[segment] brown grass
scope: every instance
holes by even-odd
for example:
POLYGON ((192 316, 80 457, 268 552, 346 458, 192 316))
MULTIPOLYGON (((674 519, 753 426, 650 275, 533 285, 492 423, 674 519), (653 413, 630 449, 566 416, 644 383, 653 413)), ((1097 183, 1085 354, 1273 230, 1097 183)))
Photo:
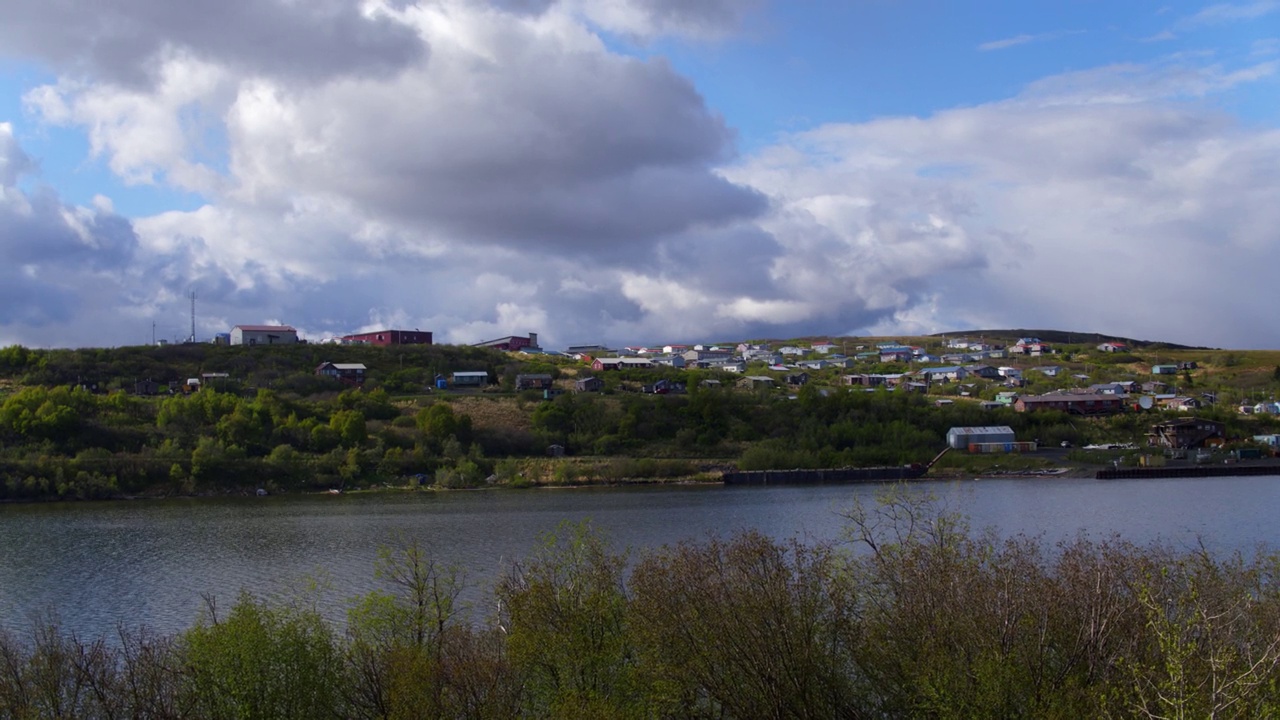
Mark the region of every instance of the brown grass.
POLYGON ((470 416, 474 427, 478 429, 511 429, 528 431, 532 428, 529 411, 520 408, 515 398, 505 397, 498 398, 469 396, 452 399, 450 405, 456 411, 470 416))

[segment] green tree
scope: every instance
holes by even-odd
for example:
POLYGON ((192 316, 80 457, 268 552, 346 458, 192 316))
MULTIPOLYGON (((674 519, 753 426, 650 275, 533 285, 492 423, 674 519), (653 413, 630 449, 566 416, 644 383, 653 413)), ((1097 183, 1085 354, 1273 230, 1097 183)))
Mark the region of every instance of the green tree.
POLYGON ((179 643, 189 680, 190 700, 198 716, 252 720, 298 719, 303 720, 343 716, 341 702, 342 658, 339 647, 327 623, 315 610, 287 607, 273 607, 243 592, 225 618, 219 618, 212 600, 201 622, 181 636, 179 643))
POLYGON ((355 448, 364 444, 368 437, 366 420, 364 414, 357 410, 341 410, 334 413, 331 417, 329 427, 337 433, 340 446, 347 448, 355 448))
POLYGON ((455 413, 447 403, 436 402, 421 410, 417 416, 418 427, 428 438, 441 443, 451 437, 464 444, 470 443, 472 428, 472 422, 469 415, 455 413))
POLYGON ((588 718, 638 716, 643 695, 635 678, 634 651, 627 629, 627 601, 623 581, 626 556, 610 552, 603 539, 586 525, 561 524, 558 534, 545 536, 542 547, 530 562, 517 567, 501 581, 496 592, 505 612, 505 622, 512 661, 527 680, 531 713, 538 716, 588 718))

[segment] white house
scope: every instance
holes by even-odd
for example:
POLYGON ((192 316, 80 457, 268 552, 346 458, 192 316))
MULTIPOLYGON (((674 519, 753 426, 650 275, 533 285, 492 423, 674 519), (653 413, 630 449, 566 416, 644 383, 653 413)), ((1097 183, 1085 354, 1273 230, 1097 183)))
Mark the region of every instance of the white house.
POLYGON ((919 371, 918 375, 931 381, 936 382, 940 382, 960 380, 966 378, 969 374, 965 368, 958 366, 949 366, 945 367, 926 368, 919 371))
POLYGON ((298 343, 297 330, 289 326, 259 325, 237 325, 232 328, 230 335, 230 345, 271 345, 294 344, 298 343))

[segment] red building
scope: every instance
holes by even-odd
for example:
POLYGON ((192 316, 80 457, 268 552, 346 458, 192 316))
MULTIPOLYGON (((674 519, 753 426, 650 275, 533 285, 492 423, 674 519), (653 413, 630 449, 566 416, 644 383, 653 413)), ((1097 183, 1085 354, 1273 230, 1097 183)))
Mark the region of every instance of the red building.
POLYGON ((428 345, 432 344, 432 333, 416 330, 412 331, 400 330, 381 330, 373 332, 363 333, 344 336, 342 340, 348 343, 367 344, 380 346, 403 345, 412 345, 419 344, 428 345))

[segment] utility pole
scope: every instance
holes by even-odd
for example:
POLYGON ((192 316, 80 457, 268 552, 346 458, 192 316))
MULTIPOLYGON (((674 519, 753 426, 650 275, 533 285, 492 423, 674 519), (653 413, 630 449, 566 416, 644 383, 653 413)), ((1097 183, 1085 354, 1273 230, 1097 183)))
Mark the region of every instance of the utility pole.
POLYGON ((189 342, 194 344, 196 341, 196 291, 190 290, 189 295, 191 306, 191 331, 189 339, 189 342))

